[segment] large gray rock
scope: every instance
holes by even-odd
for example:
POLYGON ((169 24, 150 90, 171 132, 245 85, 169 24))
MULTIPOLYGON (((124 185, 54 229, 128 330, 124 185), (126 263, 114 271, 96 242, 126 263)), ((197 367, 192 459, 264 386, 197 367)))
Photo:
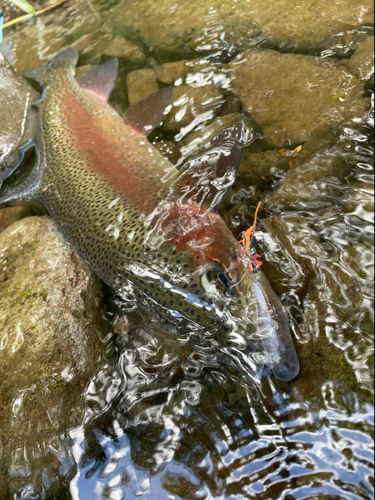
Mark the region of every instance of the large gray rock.
POLYGON ((136 33, 147 46, 155 50, 184 53, 194 51, 215 52, 219 50, 227 50, 231 46, 238 50, 251 46, 260 41, 265 42, 272 46, 280 46, 282 50, 312 52, 327 50, 331 54, 342 52, 358 45, 366 36, 358 30, 364 23, 372 23, 374 9, 372 0, 341 0, 339 4, 334 0, 320 0, 301 4, 301 0, 276 0, 266 3, 262 0, 254 0, 250 3, 246 0, 208 0, 202 0, 198 2, 167 0, 156 2, 152 0, 134 0, 123 2, 114 10, 112 20, 116 29, 136 33))
POLYGON ((318 137, 325 136, 331 127, 335 128, 343 122, 363 117, 369 108, 368 100, 362 99, 364 84, 357 77, 350 73, 337 60, 290 54, 281 54, 275 51, 265 50, 250 50, 243 53, 232 62, 234 92, 240 99, 244 108, 263 128, 266 140, 277 149, 292 145, 296 146, 308 141, 316 141, 318 137))
POLYGON ((5 177, 20 160, 19 147, 26 143, 32 134, 32 125, 30 118, 33 113, 31 109, 31 102, 36 93, 23 79, 17 77, 12 67, 4 55, 0 51, 0 155, 0 180, 5 177))
POLYGON ((36 489, 56 487, 57 476, 49 471, 62 465, 51 454, 51 450, 59 448, 65 432, 73 425, 79 423, 82 416, 82 395, 90 379, 101 365, 102 346, 99 333, 106 335, 106 327, 100 311, 102 297, 97 279, 63 240, 51 219, 47 217, 31 217, 15 223, 0 234, 0 464, 0 498, 6 498, 9 492, 19 492, 29 483, 33 483, 36 489), (6 470, 11 471, 11 482, 8 481, 6 470), (43 468, 43 478, 37 472, 43 468))

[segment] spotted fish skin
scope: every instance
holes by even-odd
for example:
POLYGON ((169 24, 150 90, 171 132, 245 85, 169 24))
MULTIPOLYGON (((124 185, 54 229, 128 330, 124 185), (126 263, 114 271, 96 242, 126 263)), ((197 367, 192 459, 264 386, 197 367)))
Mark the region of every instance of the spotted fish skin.
POLYGON ((191 328, 209 349, 227 353, 234 347, 246 357, 253 350, 265 351, 262 339, 257 338, 259 301, 256 295, 245 249, 240 245, 215 211, 233 182, 242 157, 241 126, 219 136, 213 155, 208 148, 180 172, 157 151, 138 130, 138 126, 129 126, 98 94, 98 86, 92 85, 88 77, 83 89, 74 78, 74 69, 78 56, 74 51, 68 51, 55 59, 40 73, 30 75, 45 87, 40 108, 38 145, 40 162, 34 174, 35 184, 24 199, 36 199, 43 203, 66 238, 97 275, 111 288, 124 297, 131 295, 162 323, 180 332, 191 328), (230 139, 228 151, 224 149, 220 141, 230 139))
MULTIPOLYGON (((49 77, 43 96, 40 124, 42 171, 37 197, 45 206, 67 239, 98 276, 116 292, 126 295, 129 289, 164 323, 170 324, 185 318, 197 326, 209 326, 214 324, 216 307, 223 309, 226 303, 206 294, 202 286, 199 268, 214 262, 204 255, 199 263, 195 262, 188 244, 178 246, 179 241, 192 225, 202 223, 206 228, 211 227, 211 236, 202 244, 212 249, 222 248, 222 241, 230 242, 234 257, 238 250, 238 243, 220 218, 199 207, 193 209, 187 218, 171 218, 171 204, 163 205, 170 188, 163 178, 172 176, 178 172, 142 135, 131 129, 109 105, 79 86, 71 69, 57 68, 49 77), (169 235, 164 231, 166 213, 169 221, 169 235)), ((229 267, 234 265, 229 258, 229 267)))
POLYGON ((42 112, 41 128, 44 145, 44 167, 40 185, 40 200, 60 226, 64 234, 97 274, 113 289, 118 290, 123 278, 128 278, 126 271, 119 276, 119 269, 125 269, 128 263, 143 262, 145 247, 145 224, 141 221, 154 210, 161 200, 158 194, 162 190, 161 173, 169 164, 143 137, 130 130, 117 113, 99 99, 80 88, 74 78, 63 71, 56 71, 53 83, 46 89, 42 112), (145 192, 154 194, 145 197, 145 192))

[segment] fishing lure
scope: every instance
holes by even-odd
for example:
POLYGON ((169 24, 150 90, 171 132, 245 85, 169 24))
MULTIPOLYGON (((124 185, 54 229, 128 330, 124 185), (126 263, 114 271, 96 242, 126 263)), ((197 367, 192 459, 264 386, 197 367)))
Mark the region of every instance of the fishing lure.
POLYGON ((283 310, 282 305, 267 279, 260 269, 263 263, 259 261, 260 255, 255 252, 256 238, 261 232, 257 231, 258 215, 261 204, 259 201, 255 214, 253 225, 245 232, 244 237, 240 242, 245 247, 249 260, 249 267, 251 272, 252 280, 257 302, 258 316, 258 326, 260 334, 263 338, 263 345, 267 353, 273 359, 268 359, 268 365, 272 366, 272 370, 275 376, 281 380, 289 380, 292 373, 298 374, 300 367, 291 335, 289 323, 283 310))
POLYGON ((256 231, 259 210, 262 202, 259 202, 255 213, 254 222, 252 226, 245 232, 244 237, 239 243, 245 246, 246 252, 249 258, 249 262, 250 272, 254 272, 255 269, 259 269, 262 264, 259 260, 260 256, 259 254, 255 254, 252 252, 254 240, 254 236, 261 233, 256 231))

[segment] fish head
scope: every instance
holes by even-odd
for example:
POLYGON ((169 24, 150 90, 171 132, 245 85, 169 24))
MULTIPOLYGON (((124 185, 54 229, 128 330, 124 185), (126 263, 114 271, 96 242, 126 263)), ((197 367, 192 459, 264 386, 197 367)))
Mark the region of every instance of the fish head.
POLYGON ((163 283, 167 288, 167 293, 163 297, 163 302, 173 317, 186 320, 194 332, 194 337, 199 340, 195 343, 217 353, 221 361, 247 374, 260 375, 265 367, 272 370, 275 376, 282 380, 290 380, 296 376, 299 370, 299 364, 290 332, 288 319, 278 298, 262 273, 254 273, 251 268, 246 249, 237 241, 220 216, 195 205, 175 205, 163 211, 157 222, 157 233, 160 238, 158 248, 165 264, 165 271, 171 262, 172 273, 164 275, 163 283))
POLYGON ((168 278, 171 288, 178 296, 178 300, 173 301, 176 316, 182 316, 202 329, 204 337, 219 348, 225 347, 248 348, 251 343, 252 336, 256 334, 257 328, 256 320, 257 310, 256 299, 249 266, 249 259, 243 246, 239 244, 220 216, 197 206, 173 206, 162 213, 157 223, 158 233, 163 239, 159 247, 161 254, 173 254, 174 260, 179 265, 173 266, 174 272, 168 278))

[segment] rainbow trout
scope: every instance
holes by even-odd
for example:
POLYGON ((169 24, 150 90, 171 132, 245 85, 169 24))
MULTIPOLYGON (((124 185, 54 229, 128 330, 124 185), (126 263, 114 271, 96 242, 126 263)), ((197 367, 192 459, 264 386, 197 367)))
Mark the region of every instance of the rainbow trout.
POLYGON ((216 352, 225 361, 248 373, 258 373, 266 364, 280 380, 292 380, 300 370, 286 317, 279 301, 262 273, 252 273, 249 268, 249 257, 218 215, 217 210, 234 181, 241 162, 244 146, 244 125, 238 123, 222 131, 177 168, 169 162, 147 141, 146 136, 161 123, 173 92, 171 88, 164 89, 130 108, 123 120, 107 102, 117 75, 118 60, 110 61, 91 71, 78 81, 74 78, 78 55, 73 49, 56 56, 46 67, 37 68, 27 75, 44 87, 42 98, 38 103, 39 117, 37 144, 39 161, 25 181, 2 192, 0 203, 37 200, 44 205, 66 238, 97 275, 121 297, 132 297, 162 324, 179 333, 189 335, 201 348, 216 352))

